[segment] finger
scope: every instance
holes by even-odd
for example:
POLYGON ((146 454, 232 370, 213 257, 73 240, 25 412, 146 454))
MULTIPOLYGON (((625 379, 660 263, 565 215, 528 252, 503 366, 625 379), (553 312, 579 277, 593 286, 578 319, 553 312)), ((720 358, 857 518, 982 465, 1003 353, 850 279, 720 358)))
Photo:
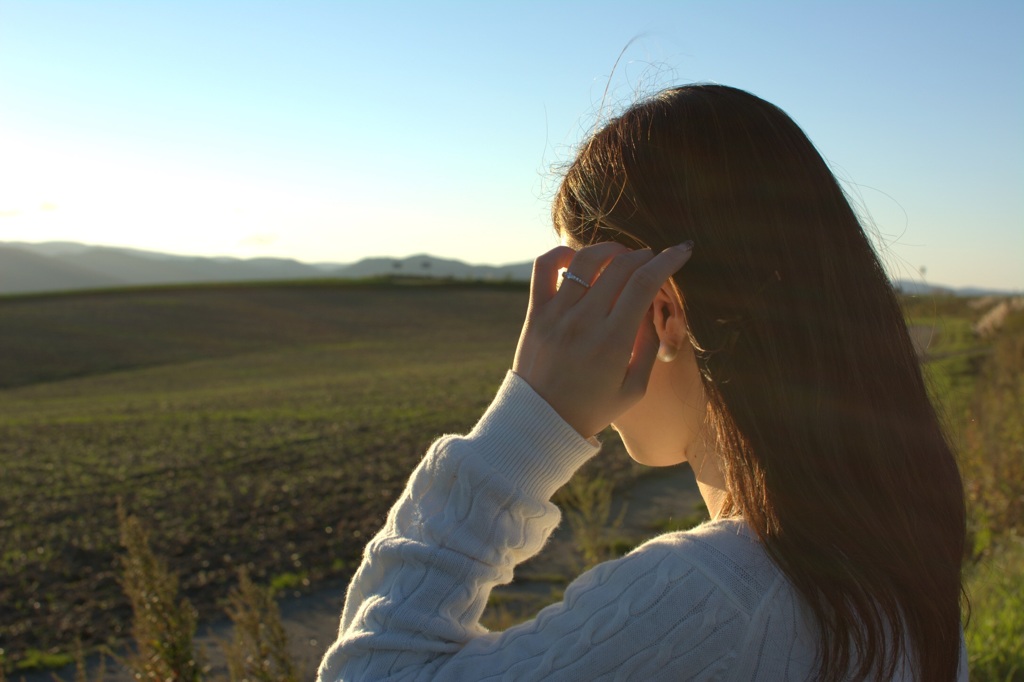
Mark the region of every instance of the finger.
POLYGON ((577 251, 566 271, 587 284, 586 286, 568 277, 564 278, 559 289, 559 298, 567 305, 572 305, 582 298, 609 261, 617 255, 630 251, 626 246, 613 242, 601 242, 583 248, 577 251))
POLYGON ((653 252, 649 249, 640 249, 619 254, 610 261, 593 286, 587 300, 594 305, 603 305, 603 313, 607 314, 613 307, 624 286, 632 276, 636 270, 654 258, 653 252))
POLYGON ((652 303, 655 296, 663 284, 687 262, 692 254, 693 245, 691 241, 666 249, 633 272, 615 303, 614 308, 610 316, 615 324, 620 324, 629 329, 636 328, 652 303))
POLYGON ((623 389, 627 394, 635 396, 642 396, 646 390, 657 355, 659 344, 659 339, 654 326, 652 311, 649 307, 641 323, 635 339, 632 357, 622 384, 623 389))
POLYGON ((532 271, 530 297, 531 305, 542 305, 551 299, 558 290, 558 271, 569 264, 577 253, 568 246, 561 245, 550 250, 535 259, 532 271))

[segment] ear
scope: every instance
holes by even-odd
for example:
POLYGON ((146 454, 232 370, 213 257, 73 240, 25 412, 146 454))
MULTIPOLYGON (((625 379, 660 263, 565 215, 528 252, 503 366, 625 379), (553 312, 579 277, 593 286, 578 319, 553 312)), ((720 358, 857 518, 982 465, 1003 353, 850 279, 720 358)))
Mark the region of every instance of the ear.
POLYGON ((686 342, 688 335, 686 321, 681 300, 671 280, 664 283, 654 299, 653 306, 653 321, 660 341, 663 347, 667 347, 678 351, 686 342))

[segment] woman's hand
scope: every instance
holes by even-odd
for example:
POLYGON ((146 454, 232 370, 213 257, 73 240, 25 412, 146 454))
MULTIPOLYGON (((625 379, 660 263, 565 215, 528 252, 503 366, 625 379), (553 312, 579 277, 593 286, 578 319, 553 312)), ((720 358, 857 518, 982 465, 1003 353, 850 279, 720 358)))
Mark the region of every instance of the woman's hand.
POLYGON ((618 243, 604 242, 576 251, 561 245, 536 259, 532 275, 530 303, 512 368, 580 434, 588 439, 601 431, 644 395, 659 345, 651 315, 651 305, 662 284, 685 264, 692 253, 692 242, 669 248, 654 256, 649 249, 631 251, 618 243), (587 287, 568 277, 558 286, 558 271, 563 268, 591 286, 587 287))

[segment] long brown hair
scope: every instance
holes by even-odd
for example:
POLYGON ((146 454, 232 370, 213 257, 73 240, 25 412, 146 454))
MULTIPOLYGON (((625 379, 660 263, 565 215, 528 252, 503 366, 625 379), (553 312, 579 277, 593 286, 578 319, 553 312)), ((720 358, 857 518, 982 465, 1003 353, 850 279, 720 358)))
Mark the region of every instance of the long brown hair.
POLYGON ((675 276, 708 400, 708 421, 722 457, 729 499, 726 510, 747 520, 810 608, 820 625, 819 662, 822 679, 893 675, 906 652, 920 680, 955 680, 959 660, 961 572, 965 538, 965 513, 959 469, 929 399, 896 295, 843 190, 803 131, 779 108, 742 90, 716 85, 696 85, 669 89, 626 110, 586 141, 565 176, 552 206, 555 228, 582 244, 609 239, 656 251, 690 238, 697 243, 691 261, 675 276))

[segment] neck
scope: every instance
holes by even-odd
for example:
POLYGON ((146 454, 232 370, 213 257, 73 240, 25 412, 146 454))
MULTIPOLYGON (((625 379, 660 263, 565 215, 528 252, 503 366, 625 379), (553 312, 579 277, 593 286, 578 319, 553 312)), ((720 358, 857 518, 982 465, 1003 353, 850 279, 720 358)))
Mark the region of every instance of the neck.
POLYGON ((720 459, 716 451, 705 442, 701 447, 691 448, 687 454, 687 458, 694 472, 699 491, 708 510, 711 519, 719 519, 728 496, 724 477, 720 465, 720 459))

